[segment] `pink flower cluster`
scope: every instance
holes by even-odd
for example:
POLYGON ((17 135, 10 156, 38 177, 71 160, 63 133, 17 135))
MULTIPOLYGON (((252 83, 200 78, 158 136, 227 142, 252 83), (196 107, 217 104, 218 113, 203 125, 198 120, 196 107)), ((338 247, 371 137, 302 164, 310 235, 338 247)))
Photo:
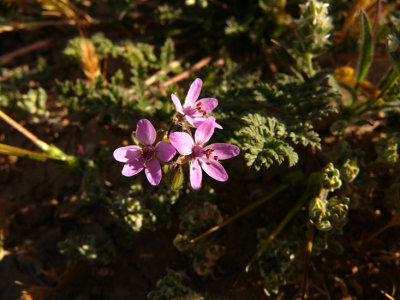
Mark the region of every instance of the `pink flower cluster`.
POLYGON ((166 163, 171 161, 175 155, 177 150, 184 159, 178 159, 175 163, 189 162, 190 176, 191 187, 196 190, 200 188, 203 171, 215 180, 223 182, 228 179, 228 175, 224 168, 219 161, 231 158, 238 155, 240 151, 238 147, 234 145, 222 143, 216 143, 206 146, 205 144, 209 141, 213 134, 215 128, 223 129, 212 116, 204 117, 209 113, 218 105, 218 100, 214 98, 208 98, 198 99, 202 85, 201 79, 196 79, 192 84, 186 97, 183 107, 176 95, 172 94, 171 97, 177 111, 175 122, 181 124, 185 131, 179 132, 172 132, 168 137, 170 144, 166 141, 158 141, 155 145, 157 134, 155 129, 149 120, 145 119, 140 120, 137 124, 136 135, 139 145, 131 145, 116 149, 113 154, 115 159, 125 164, 122 170, 123 176, 131 176, 135 175, 144 169, 148 181, 153 185, 157 185, 161 182, 162 172, 160 162, 166 163), (191 131, 186 128, 187 123, 196 128, 196 130, 193 138, 191 131))

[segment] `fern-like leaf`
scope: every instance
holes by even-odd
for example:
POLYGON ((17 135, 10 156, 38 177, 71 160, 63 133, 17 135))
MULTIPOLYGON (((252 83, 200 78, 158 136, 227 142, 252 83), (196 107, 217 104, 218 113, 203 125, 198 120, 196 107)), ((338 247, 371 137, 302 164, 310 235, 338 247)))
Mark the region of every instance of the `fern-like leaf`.
POLYGON ((288 132, 284 124, 280 122, 274 117, 268 117, 266 118, 259 114, 249 114, 242 118, 245 124, 241 129, 235 132, 237 140, 245 154, 245 158, 248 166, 253 167, 257 170, 260 170, 263 165, 268 168, 275 162, 282 164, 286 159, 290 167, 296 164, 298 160, 298 156, 293 147, 287 142, 288 132))

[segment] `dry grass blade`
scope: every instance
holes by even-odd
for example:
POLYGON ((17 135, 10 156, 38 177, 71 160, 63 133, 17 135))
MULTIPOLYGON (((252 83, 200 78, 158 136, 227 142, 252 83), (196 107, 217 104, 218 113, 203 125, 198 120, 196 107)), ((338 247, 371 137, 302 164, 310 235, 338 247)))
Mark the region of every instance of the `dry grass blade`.
POLYGON ((56 11, 62 13, 66 18, 75 20, 78 23, 86 22, 88 23, 92 23, 93 19, 87 14, 78 9, 78 8, 67 0, 38 0, 44 10, 51 11, 56 11))
POLYGON ((43 286, 27 284, 19 281, 14 281, 23 287, 23 295, 17 300, 43 300, 47 299, 52 292, 59 291, 64 288, 70 277, 73 273, 76 267, 76 262, 68 261, 64 271, 60 274, 59 276, 55 270, 48 271, 42 270, 42 273, 47 277, 58 283, 54 286, 43 286))
POLYGON ((395 298, 390 295, 386 292, 382 290, 379 291, 388 299, 391 300, 395 300, 395 298))
POLYGON ((16 282, 16 283, 23 286, 22 293, 22 295, 17 299, 20 300, 43 300, 47 299, 51 292, 53 292, 54 288, 52 287, 41 286, 25 284, 21 282, 17 281, 16 282))
POLYGON ((349 31, 356 33, 360 30, 359 22, 356 21, 360 14, 360 10, 364 10, 368 12, 368 16, 370 16, 372 24, 377 24, 377 21, 384 18, 392 11, 396 8, 397 3, 388 4, 381 6, 377 5, 378 1, 372 0, 356 0, 350 8, 346 17, 341 31, 337 33, 338 43, 346 36, 349 31))
POLYGON ((341 40, 347 35, 347 33, 351 28, 353 24, 357 18, 360 14, 360 10, 367 10, 367 8, 371 6, 374 2, 374 0, 356 0, 352 6, 350 8, 344 22, 342 29, 339 33, 338 35, 338 39, 341 40))
POLYGON ((77 23, 73 20, 65 20, 61 21, 43 21, 35 22, 23 23, 19 23, 17 22, 5 25, 0 25, 0 33, 19 30, 34 30, 42 27, 51 26, 77 25, 75 24, 77 23))
POLYGON ((84 73, 89 80, 94 81, 97 76, 101 75, 100 67, 99 66, 99 60, 95 52, 95 47, 93 43, 89 40, 85 39, 82 39, 80 45, 82 54, 80 64, 81 62, 82 69, 84 73))
POLYGON ((26 54, 32 51, 49 46, 51 43, 55 41, 55 37, 39 41, 32 44, 11 52, 4 55, 0 56, 0 65, 9 61, 19 56, 25 55, 26 54))
POLYGON ((6 237, 8 236, 10 224, 12 219, 13 218, 9 216, 12 216, 17 207, 16 206, 12 201, 5 198, 0 197, 0 261, 2 260, 4 256, 6 256, 9 252, 3 249, 3 243, 6 237))

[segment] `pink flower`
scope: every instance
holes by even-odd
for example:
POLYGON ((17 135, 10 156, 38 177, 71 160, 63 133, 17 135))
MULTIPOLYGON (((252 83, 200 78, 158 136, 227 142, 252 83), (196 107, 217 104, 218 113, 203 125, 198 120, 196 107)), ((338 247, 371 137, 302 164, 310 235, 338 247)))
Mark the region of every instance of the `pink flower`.
POLYGON ((170 134, 169 138, 171 143, 181 155, 190 156, 190 179, 192 188, 196 190, 200 188, 202 177, 202 170, 215 180, 224 182, 228 179, 228 175, 223 167, 218 161, 231 158, 238 155, 240 151, 238 147, 234 145, 222 143, 217 143, 209 145, 205 147, 203 145, 208 142, 213 134, 215 127, 215 117, 209 117, 197 128, 194 140, 187 132, 175 132, 170 134))
POLYGON ((160 183, 162 175, 160 163, 158 159, 164 162, 170 161, 175 155, 176 151, 172 145, 164 141, 160 141, 153 148, 153 145, 156 139, 156 130, 148 119, 142 119, 137 123, 136 136, 137 140, 144 146, 142 147, 135 145, 131 145, 119 148, 114 151, 113 155, 116 160, 125 164, 122 170, 122 174, 129 177, 137 174, 143 169, 145 169, 145 173, 148 180, 152 185, 157 185, 160 183))
MULTIPOLYGON (((204 116, 211 112, 214 108, 218 106, 218 100, 214 98, 204 98, 197 100, 200 94, 202 86, 202 80, 198 78, 191 85, 187 95, 183 106, 178 98, 175 94, 171 94, 171 98, 180 117, 188 122, 193 126, 197 128, 199 126, 206 120, 204 116)), ((222 129, 222 126, 216 123, 215 124, 216 128, 222 129)))

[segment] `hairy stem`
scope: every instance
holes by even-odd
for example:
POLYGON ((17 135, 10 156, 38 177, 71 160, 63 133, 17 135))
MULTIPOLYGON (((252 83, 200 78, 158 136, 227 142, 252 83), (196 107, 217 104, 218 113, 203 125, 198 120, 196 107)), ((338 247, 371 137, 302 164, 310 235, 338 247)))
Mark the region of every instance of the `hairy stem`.
POLYGON ((306 62, 309 73, 310 76, 313 77, 315 73, 313 66, 312 60, 313 58, 312 54, 310 52, 306 52, 305 56, 306 60, 306 62))

